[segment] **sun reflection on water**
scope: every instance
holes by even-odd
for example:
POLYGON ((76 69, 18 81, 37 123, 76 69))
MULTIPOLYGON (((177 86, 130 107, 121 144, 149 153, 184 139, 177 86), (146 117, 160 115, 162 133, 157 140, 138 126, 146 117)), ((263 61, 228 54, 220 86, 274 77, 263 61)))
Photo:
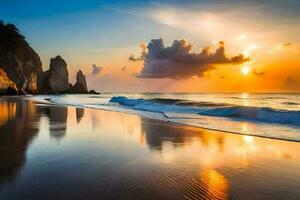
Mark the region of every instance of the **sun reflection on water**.
MULTIPOLYGON (((266 186, 266 181, 273 185, 268 194, 272 193, 282 186, 271 180, 282 180, 294 189, 298 187, 288 177, 299 178, 297 172, 299 168, 295 163, 299 163, 299 144, 242 135, 238 135, 183 126, 178 126, 172 123, 159 121, 128 114, 87 109, 79 110, 73 107, 63 107, 57 108, 44 106, 38 107, 31 102, 25 104, 0 104, 1 113, 4 119, 13 118, 8 124, 0 127, 0 133, 7 132, 7 134, 2 134, 1 147, 3 166, 7 164, 8 156, 15 160, 15 156, 24 155, 19 163, 10 163, 18 171, 26 170, 26 163, 38 163, 50 156, 52 165, 59 169, 62 163, 70 163, 63 172, 54 170, 52 175, 64 180, 68 180, 68 173, 80 168, 87 172, 76 176, 71 172, 72 180, 81 181, 83 176, 93 182, 91 190, 100 188, 104 195, 112 194, 109 188, 120 182, 125 184, 118 185, 128 200, 131 194, 138 195, 142 198, 148 197, 149 191, 159 197, 168 197, 175 200, 177 196, 189 199, 227 199, 241 190, 240 184, 257 191, 266 186), (61 131, 60 142, 53 141, 44 135, 57 136, 61 131), (14 151, 11 141, 15 144, 23 144, 19 151, 14 151), (254 170, 257 175, 254 180, 251 174, 254 170), (8 134, 10 129, 14 130, 13 134, 8 134), (24 162, 25 154, 28 161, 24 162), (102 180, 107 181, 104 186, 102 180), (265 173, 267 168, 270 173, 265 173), (90 171, 91 168, 98 169, 90 171), (241 182, 242 178, 246 182, 241 182), (31 150, 26 152, 27 148, 31 150)), ((252 194, 245 190, 238 194, 245 199, 251 199, 252 194)), ((247 132, 251 125, 244 123, 240 128, 247 132)), ((44 165, 43 171, 49 166, 44 165)), ((266 197, 263 192, 260 197, 266 197)))
POLYGON ((253 143, 253 136, 244 136, 244 141, 248 143, 253 143))
POLYGON ((205 189, 204 192, 206 193, 205 196, 209 198, 206 199, 217 199, 221 200, 224 199, 228 199, 228 190, 229 186, 228 181, 224 176, 217 171, 213 169, 203 169, 200 173, 200 180, 202 184, 205 189))
POLYGON ((249 94, 247 93, 243 93, 241 94, 242 104, 244 106, 249 106, 249 94))
POLYGON ((15 117, 16 113, 16 103, 14 102, 1 102, 0 105, 0 126, 1 126, 11 119, 15 117))

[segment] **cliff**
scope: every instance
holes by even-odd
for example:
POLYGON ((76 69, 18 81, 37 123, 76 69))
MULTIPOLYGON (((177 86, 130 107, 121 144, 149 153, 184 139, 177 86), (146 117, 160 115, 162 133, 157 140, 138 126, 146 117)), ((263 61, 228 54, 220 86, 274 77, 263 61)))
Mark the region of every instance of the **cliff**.
POLYGON ((44 71, 42 69, 42 64, 39 56, 30 46, 26 41, 24 36, 20 34, 18 29, 12 24, 5 24, 0 20, 0 65, 6 73, 9 79, 15 83, 17 87, 20 92, 33 94, 37 93, 37 76, 44 71))
POLYGON ((18 90, 15 84, 15 83, 12 82, 7 76, 6 72, 1 68, 0 69, 0 94, 5 94, 14 95, 18 94, 18 90))
MULTIPOLYGON (((67 93, 84 94, 89 93, 88 91, 86 79, 81 70, 77 73, 75 86, 69 83, 69 74, 66 61, 59 55, 54 58, 51 58, 50 63, 49 70, 43 72, 42 65, 39 55, 34 51, 26 41, 24 36, 20 34, 19 30, 12 24, 4 24, 0 19, 0 67, 3 67, 0 70, 0 95, 7 94, 50 94, 67 93)), ((89 92, 93 94, 97 94, 94 90, 89 92)))

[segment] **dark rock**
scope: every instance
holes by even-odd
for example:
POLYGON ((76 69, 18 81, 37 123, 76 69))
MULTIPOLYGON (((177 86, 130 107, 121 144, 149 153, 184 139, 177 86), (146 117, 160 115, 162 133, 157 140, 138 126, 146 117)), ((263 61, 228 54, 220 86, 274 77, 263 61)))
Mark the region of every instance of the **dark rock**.
POLYGON ((5 71, 1 68, 0 69, 0 95, 16 95, 18 94, 18 90, 16 84, 11 81, 8 77, 5 71))
POLYGON ((37 79, 38 81, 37 76, 37 74, 35 73, 33 73, 29 75, 29 79, 28 77, 26 84, 27 83, 26 85, 27 89, 25 91, 28 93, 33 94, 37 94, 38 92, 37 79))
POLYGON ((80 122, 84 116, 84 110, 86 109, 80 108, 76 108, 76 115, 77 123, 81 123, 80 122))
POLYGON ((48 78, 49 74, 49 70, 48 70, 44 72, 43 72, 38 75, 38 93, 41 94, 46 94, 47 92, 45 91, 46 85, 46 79, 48 78))
POLYGON ((67 92, 71 93, 74 93, 74 87, 70 82, 69 85, 69 91, 67 92))
POLYGON ((81 85, 82 89, 83 89, 82 92, 87 93, 88 91, 87 85, 86 78, 82 72, 83 71, 79 70, 76 76, 76 82, 77 80, 76 84, 81 85))
POLYGON ((101 93, 94 91, 96 90, 91 90, 87 93, 92 94, 99 94, 101 93))
MULTIPOLYGON (((86 79, 81 70, 77 73, 75 86, 69 83, 69 75, 66 62, 62 57, 58 56, 51 58, 49 70, 43 72, 41 60, 37 53, 34 51, 26 41, 24 36, 20 34, 18 29, 12 24, 4 24, 0 19, 0 65, 3 69, 1 72, 2 79, 0 79, 0 94, 47 94, 70 93, 77 93, 84 94, 89 93, 88 91, 86 79)), ((98 94, 94 91, 89 91, 93 94, 98 94)))
POLYGON ((81 70, 79 70, 76 76, 76 82, 72 89, 72 93, 81 94, 87 94, 88 92, 87 86, 86 79, 84 75, 81 70))
POLYGON ((24 91, 24 92, 33 94, 37 92, 37 75, 43 72, 42 68, 42 64, 39 56, 30 46, 26 41, 24 36, 20 34, 18 29, 12 24, 6 24, 6 25, 2 22, 0 22, 0 65, 6 73, 9 79, 15 83, 17 88, 24 91))
POLYGON ((44 92, 53 94, 54 93, 65 93, 69 91, 70 84, 69 83, 69 75, 66 62, 65 61, 62 57, 58 55, 54 58, 51 58, 50 63, 50 69, 40 74, 38 84, 39 82, 39 93, 44 93, 44 92))
POLYGON ((15 86, 9 86, 6 91, 6 95, 18 95, 23 93, 21 92, 19 92, 15 86))

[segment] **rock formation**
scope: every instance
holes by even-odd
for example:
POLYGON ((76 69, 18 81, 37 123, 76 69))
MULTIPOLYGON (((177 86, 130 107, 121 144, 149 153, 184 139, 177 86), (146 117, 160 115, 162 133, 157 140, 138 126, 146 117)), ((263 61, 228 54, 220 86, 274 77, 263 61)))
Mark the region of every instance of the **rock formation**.
POLYGON ((80 69, 77 73, 76 78, 76 82, 74 86, 73 87, 72 91, 73 93, 77 93, 81 94, 84 93, 88 93, 88 91, 86 79, 84 75, 80 69))
POLYGON ((14 95, 18 94, 18 90, 15 84, 15 83, 12 82, 7 76, 6 72, 1 68, 0 69, 0 94, 7 94, 14 95))
POLYGON ((94 91, 96 90, 91 90, 87 93, 90 94, 99 94, 101 93, 94 91))
POLYGON ((69 75, 66 61, 59 55, 50 59, 50 67, 48 71, 43 72, 41 60, 37 53, 32 49, 26 41, 24 36, 20 34, 18 29, 12 24, 4 24, 0 19, 0 68, 0 87, 0 95, 7 94, 47 94, 70 93, 86 94, 84 93, 98 94, 94 91, 88 92, 86 79, 81 70, 77 73, 75 86, 69 83, 69 75))
POLYGON ((14 82, 19 90, 28 93, 35 94, 37 91, 37 75, 42 73, 42 64, 40 58, 37 53, 33 50, 25 40, 24 36, 20 34, 18 29, 12 24, 4 24, 0 19, 0 65, 6 73, 9 79, 14 82))
POLYGON ((69 90, 70 85, 69 84, 69 75, 66 62, 65 61, 62 57, 58 55, 54 58, 51 58, 50 63, 50 69, 42 73, 39 77, 39 93, 67 93, 69 90))

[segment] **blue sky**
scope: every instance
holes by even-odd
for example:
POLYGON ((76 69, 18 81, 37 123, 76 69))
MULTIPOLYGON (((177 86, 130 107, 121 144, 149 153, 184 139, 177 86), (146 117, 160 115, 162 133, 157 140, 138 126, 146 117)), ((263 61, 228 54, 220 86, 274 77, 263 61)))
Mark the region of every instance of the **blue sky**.
POLYGON ((55 52, 59 53, 64 52, 69 50, 76 51, 75 49, 87 49, 90 51, 126 46, 133 44, 138 46, 139 42, 147 38, 155 37, 161 35, 153 33, 157 28, 157 24, 142 17, 131 14, 126 10, 144 8, 145 4, 152 6, 151 2, 141 1, 98 1, 94 0, 74 1, 69 0, 55 1, 23 0, 13 0, 11 1, 2 1, 2 6, 0 7, 1 17, 4 21, 16 24, 27 39, 42 55, 42 57, 51 57, 55 52), (45 53, 49 56, 44 56, 45 53))
MULTIPOLYGON (((292 43, 294 48, 300 43, 299 33, 300 1, 294 0, 283 1, 279 0, 246 0, 242 1, 232 0, 176 0, 153 1, 139 0, 109 0, 103 1, 95 0, 0 0, 0 19, 7 23, 14 23, 32 46, 37 51, 41 58, 45 69, 48 68, 50 58, 60 54, 69 64, 71 79, 80 67, 87 74, 91 71, 93 63, 104 68, 100 77, 94 78, 92 84, 104 82, 109 86, 105 89, 116 88, 134 88, 138 90, 144 90, 141 85, 147 85, 147 81, 143 81, 132 78, 132 74, 140 72, 143 62, 132 63, 128 61, 128 56, 132 54, 138 55, 140 51, 139 45, 143 42, 148 43, 151 39, 162 37, 166 45, 170 45, 173 40, 185 38, 193 45, 193 51, 199 52, 202 47, 210 46, 215 49, 217 41, 224 40, 226 44, 226 51, 230 54, 236 54, 242 52, 251 53, 255 61, 253 65, 261 67, 273 64, 268 61, 274 59, 268 52, 278 52, 283 43, 292 43), (128 82, 114 85, 120 75, 119 70, 125 66, 129 69, 121 77, 128 82), (248 38, 241 41, 235 38, 248 38), (108 83, 110 79, 112 84, 108 83)), ((287 55, 282 55, 282 59, 286 59, 287 55)), ((216 74, 222 74, 219 70, 216 74)))
MULTIPOLYGON (((284 1, 276 0, 268 1, 248 0, 244 1, 230 0, 221 1, 217 0, 206 1, 200 0, 186 0, 182 1, 170 0, 158 1, 136 0, 125 0, 121 1, 113 0, 46 0, 42 1, 38 0, 0 0, 0 18, 7 22, 15 23, 33 46, 41 50, 42 52, 47 51, 51 54, 53 51, 57 51, 56 45, 69 49, 78 47, 83 48, 89 47, 93 51, 94 45, 101 44, 97 49, 127 46, 137 44, 142 41, 148 41, 153 37, 161 37, 165 36, 171 41, 176 37, 190 37, 192 41, 194 36, 190 36, 188 32, 171 27, 152 20, 148 16, 144 16, 142 12, 150 12, 155 9, 161 7, 168 7, 185 9, 193 12, 202 10, 211 12, 220 10, 225 12, 236 9, 244 9, 250 6, 262 9, 264 13, 271 13, 263 17, 272 20, 287 20, 287 24, 291 19, 290 14, 294 17, 299 15, 300 2, 295 0, 284 1), (285 18, 282 16, 290 16, 285 18)), ((255 18, 255 16, 247 16, 250 18, 255 18)))

